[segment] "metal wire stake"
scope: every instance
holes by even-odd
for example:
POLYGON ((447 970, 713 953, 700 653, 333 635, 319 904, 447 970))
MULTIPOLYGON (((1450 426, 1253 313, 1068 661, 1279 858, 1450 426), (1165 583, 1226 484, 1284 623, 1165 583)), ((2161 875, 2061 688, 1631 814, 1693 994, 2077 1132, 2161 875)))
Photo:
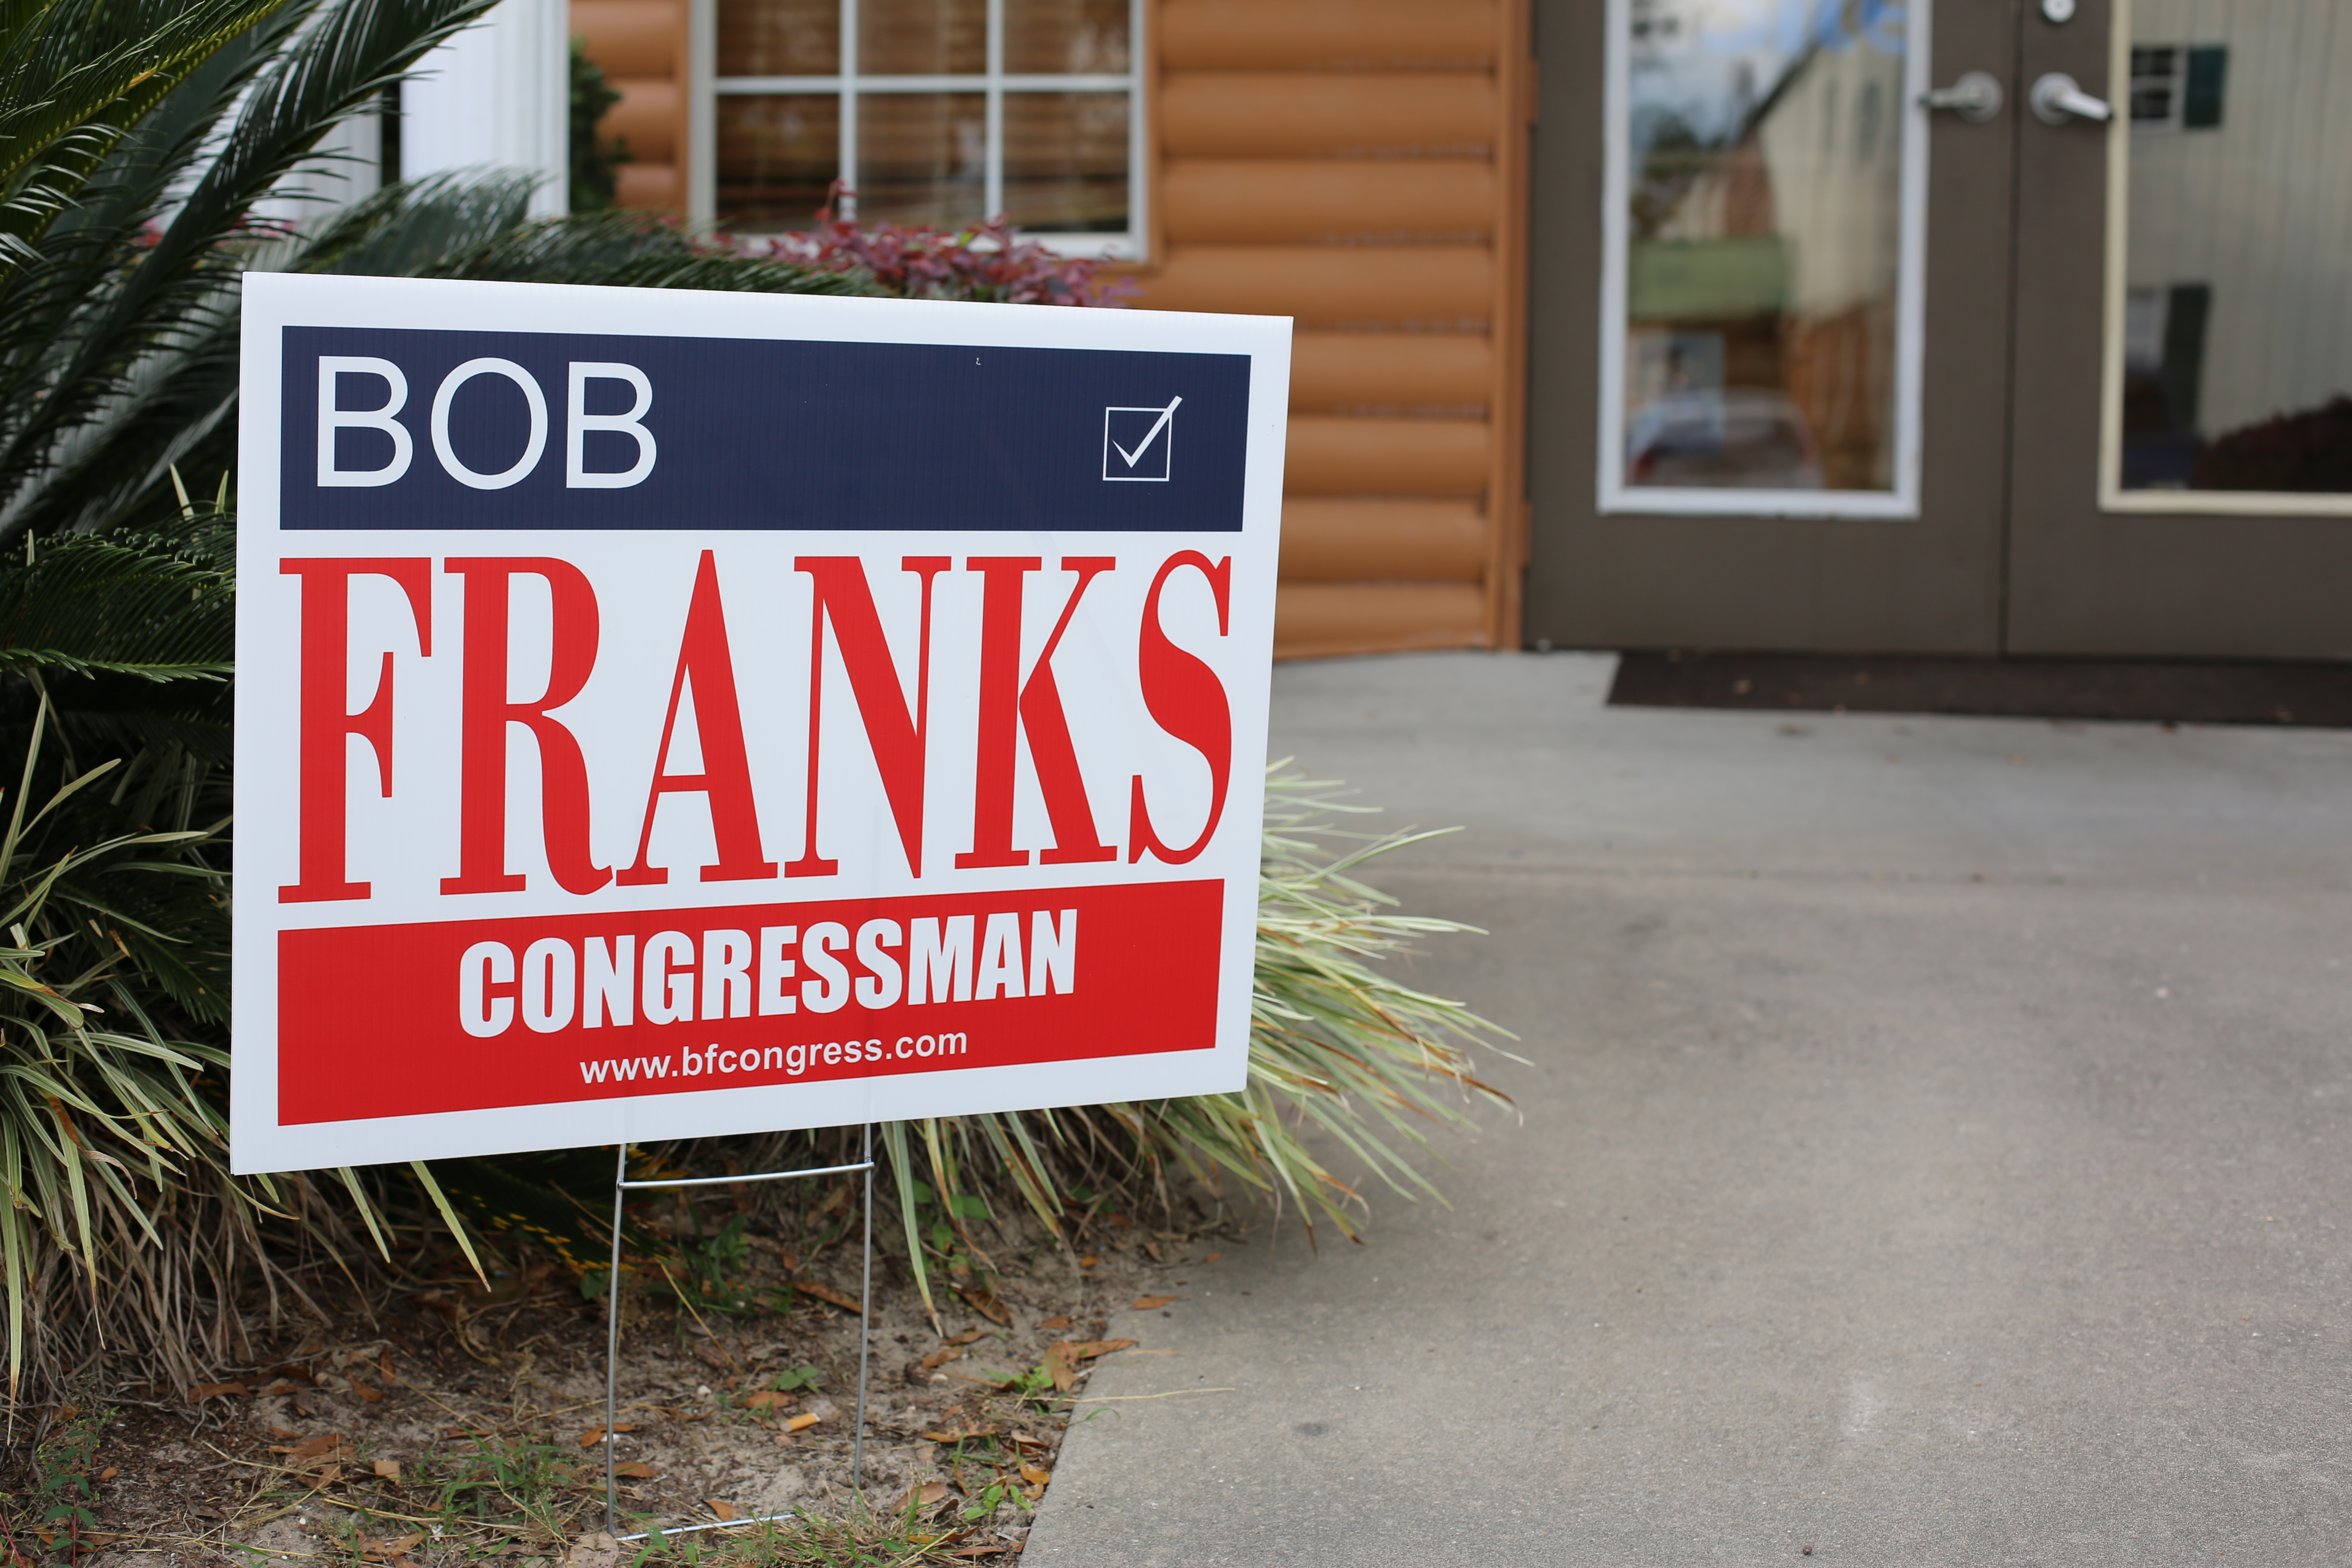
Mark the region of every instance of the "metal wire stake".
POLYGON ((872 1151, 873 1124, 868 1121, 862 1128, 861 1161, 866 1166, 864 1176, 864 1251, 860 1299, 859 1359, 852 1492, 854 1500, 862 1498, 862 1452, 866 1433, 872 1292, 874 1169, 872 1151))
MULTIPOLYGON (((610 1279, 608 1286, 607 1382, 605 1533, 624 1542, 646 1539, 647 1531, 620 1537, 615 1531, 617 1521, 614 1423, 617 1419, 618 1289, 625 1196, 634 1190, 682 1188, 802 1178, 862 1172, 865 1177, 863 1272, 859 1332, 860 1361, 853 1464, 853 1494, 862 1485, 862 1453, 866 1424, 872 1297, 873 1193, 872 1123, 864 1126, 862 1157, 859 1163, 798 1170, 696 1178, 676 1178, 630 1182, 626 1177, 626 1142, 617 1148, 610 1279)), ((667 1533, 686 1533, 702 1530, 771 1522, 792 1516, 788 1513, 671 1528, 667 1533)))
POLYGON ((606 1465, 605 1535, 614 1535, 616 1524, 615 1439, 618 1330, 618 1289, 626 1182, 626 1141, 617 1144, 610 1268, 607 1279, 607 1413, 604 1434, 606 1465))

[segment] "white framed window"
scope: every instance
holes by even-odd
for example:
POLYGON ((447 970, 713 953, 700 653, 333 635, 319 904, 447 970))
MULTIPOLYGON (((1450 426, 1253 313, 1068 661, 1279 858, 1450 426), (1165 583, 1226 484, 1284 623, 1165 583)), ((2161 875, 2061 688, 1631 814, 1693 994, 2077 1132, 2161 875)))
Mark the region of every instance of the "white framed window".
POLYGON ((1929 0, 1608 0, 1599 503, 1603 513, 1910 518, 1917 515, 1927 129, 1918 100, 1928 85, 1929 0))
POLYGON ((2133 129, 2140 131, 2177 130, 2181 127, 2185 83, 2185 50, 2181 47, 2134 46, 2129 48, 2129 119, 2133 129))
POLYGON ((864 221, 960 228, 1000 214, 1059 252, 1118 258, 1140 258, 1146 231, 1141 0, 695 0, 692 213, 735 233, 763 234, 808 227, 836 177, 856 193, 854 215, 864 221))

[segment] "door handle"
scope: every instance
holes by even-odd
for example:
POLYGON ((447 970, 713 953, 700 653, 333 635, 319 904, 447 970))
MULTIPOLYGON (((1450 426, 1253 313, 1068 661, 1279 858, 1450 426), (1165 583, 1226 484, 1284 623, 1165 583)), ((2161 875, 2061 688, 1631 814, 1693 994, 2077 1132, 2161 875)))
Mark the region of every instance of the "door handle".
POLYGON ((2038 78, 2029 91, 2029 105, 2035 117, 2043 123, 2053 126, 2066 124, 2070 118, 2079 118, 2099 122, 2110 121, 2115 112, 2108 103, 2085 92, 2069 74, 2053 72, 2038 78))
POLYGON ((1920 105, 1929 110, 1946 110, 1957 113, 1961 119, 1971 123, 1985 123, 1999 116, 2006 99, 1999 79, 1986 72, 1979 70, 1964 73, 1950 86, 1924 92, 1917 99, 1920 105))

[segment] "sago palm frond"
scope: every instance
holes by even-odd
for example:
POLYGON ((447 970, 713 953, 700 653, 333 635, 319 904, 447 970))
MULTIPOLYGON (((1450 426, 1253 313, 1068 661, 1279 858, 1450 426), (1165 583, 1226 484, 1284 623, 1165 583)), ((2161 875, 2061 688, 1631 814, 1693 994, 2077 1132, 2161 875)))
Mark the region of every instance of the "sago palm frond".
POLYGON ((236 273, 254 259, 251 216, 340 121, 368 108, 426 51, 484 14, 492 0, 338 0, 275 11, 239 50, 228 48, 184 83, 149 136, 118 137, 83 184, 74 223, 61 223, 40 266, 21 268, 17 298, 0 297, 0 542, 25 532, 107 526, 161 481, 166 467, 219 425, 235 390, 236 273))
POLYGON ((146 0, 142 3, 82 5, 14 0, 0 10, 0 279, 38 257, 37 238, 70 205, 121 139, 207 58, 288 0, 146 0))

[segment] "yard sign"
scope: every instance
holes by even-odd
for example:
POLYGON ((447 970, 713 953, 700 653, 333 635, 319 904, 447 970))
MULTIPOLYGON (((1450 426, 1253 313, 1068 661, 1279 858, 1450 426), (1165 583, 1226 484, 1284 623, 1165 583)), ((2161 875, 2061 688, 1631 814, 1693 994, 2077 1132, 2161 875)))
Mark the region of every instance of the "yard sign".
POLYGON ((1244 1079, 1289 342, 1286 321, 1137 311, 256 274, 245 279, 240 476, 234 1168, 257 1172, 1234 1090, 1244 1079))

